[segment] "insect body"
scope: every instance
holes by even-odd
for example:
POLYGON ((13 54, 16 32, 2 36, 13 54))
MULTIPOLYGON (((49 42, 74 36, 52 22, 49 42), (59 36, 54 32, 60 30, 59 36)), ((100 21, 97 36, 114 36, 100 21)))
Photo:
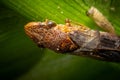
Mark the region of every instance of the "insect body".
MULTIPOLYGON (((93 30, 90 29, 82 24, 75 24, 71 23, 71 21, 67 19, 65 25, 63 24, 57 24, 53 21, 49 20, 47 20, 44 22, 31 22, 26 25, 25 26, 25 31, 28 36, 41 48, 48 48, 58 53, 66 54, 71 54, 75 55, 84 56, 95 58, 101 60, 109 61, 120 62, 120 38, 112 33, 108 28, 108 32, 104 32, 93 30)), ((110 27, 109 25, 108 27, 110 27)))
POLYGON ((115 32, 114 28, 110 22, 108 21, 106 17, 104 17, 102 13, 94 7, 93 6, 87 11, 87 15, 93 19, 97 25, 106 31, 110 33, 115 34, 115 32))

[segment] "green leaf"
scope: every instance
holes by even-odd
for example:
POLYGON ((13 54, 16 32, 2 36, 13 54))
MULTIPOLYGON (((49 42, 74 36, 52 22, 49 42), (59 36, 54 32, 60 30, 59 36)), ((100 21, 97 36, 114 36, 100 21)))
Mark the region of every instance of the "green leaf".
POLYGON ((47 49, 41 49, 39 48, 25 35, 24 30, 24 26, 27 22, 34 21, 42 21, 47 18, 47 19, 51 19, 57 22, 58 23, 63 23, 64 25, 64 21, 67 17, 68 18, 72 20, 83 24, 91 28, 95 29, 99 29, 95 23, 87 16, 86 15, 86 11, 90 8, 88 7, 94 6, 100 10, 109 20, 113 25, 115 28, 117 34, 119 35, 120 33, 120 27, 119 29, 120 23, 119 24, 120 18, 120 14, 119 16, 120 10, 120 6, 119 8, 120 1, 118 0, 63 0, 32 0, 1 0, 0 3, 0 28, 1 26, 0 33, 0 39, 1 47, 0 52, 1 50, 0 57, 0 76, 1 80, 4 79, 9 79, 28 80, 81 80, 93 80, 98 79, 96 80, 101 80, 106 79, 113 80, 119 79, 120 69, 120 67, 118 63, 112 63, 94 60, 92 59, 69 55, 56 54, 56 53, 47 49))

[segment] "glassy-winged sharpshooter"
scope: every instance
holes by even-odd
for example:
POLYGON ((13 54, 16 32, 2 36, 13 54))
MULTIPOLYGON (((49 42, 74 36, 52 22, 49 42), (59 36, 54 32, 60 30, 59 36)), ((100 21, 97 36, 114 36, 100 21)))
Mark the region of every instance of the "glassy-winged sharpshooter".
MULTIPOLYGON (((71 23, 72 22, 68 19, 66 19, 65 24, 58 24, 53 21, 49 20, 45 20, 44 22, 31 22, 25 25, 25 31, 28 36, 41 48, 48 48, 58 53, 67 54, 71 54, 81 56, 85 56, 90 57, 101 60, 108 61, 120 62, 120 38, 114 34, 114 29, 111 25, 109 21, 98 11, 100 15, 101 16, 105 19, 101 18, 106 21, 104 22, 105 21, 98 20, 93 16, 92 16, 93 20, 97 20, 96 23, 98 23, 102 24, 102 22, 107 25, 102 25, 102 26, 108 26, 104 29, 108 32, 96 31, 98 30, 92 30, 84 25, 83 24, 71 23)), ((92 13, 94 15, 97 13, 93 13, 94 9, 96 10, 97 9, 92 7, 93 9, 88 10, 88 15, 89 17, 92 13)), ((101 27, 101 25, 97 25, 101 27)))

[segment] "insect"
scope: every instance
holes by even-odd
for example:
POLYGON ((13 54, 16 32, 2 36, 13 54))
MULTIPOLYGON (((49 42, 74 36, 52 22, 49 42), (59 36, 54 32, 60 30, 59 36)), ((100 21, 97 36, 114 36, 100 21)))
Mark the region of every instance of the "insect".
POLYGON ((92 6, 87 12, 87 15, 92 18, 97 25, 106 31, 110 33, 115 34, 115 32, 114 28, 111 23, 107 20, 107 18, 103 16, 103 15, 99 10, 92 6))
POLYGON ((93 7, 88 10, 88 16, 92 15, 93 20, 98 24, 98 26, 102 27, 104 30, 104 27, 106 27, 105 30, 108 32, 96 31, 98 30, 93 30, 85 26, 85 25, 72 22, 68 19, 65 20, 65 24, 58 24, 55 22, 47 19, 43 22, 31 22, 25 25, 25 31, 28 36, 41 48, 47 48, 52 50, 58 53, 75 55, 82 56, 84 56, 94 58, 100 60, 108 61, 113 62, 120 62, 120 40, 119 36, 116 36, 113 28, 110 23, 96 8, 93 7), (100 16, 100 18, 94 17, 96 16, 100 16), (99 19, 103 19, 103 21, 100 20, 99 20, 99 19), (104 22, 104 19, 106 21, 104 22), (102 24, 103 22, 103 25, 100 24, 102 24))

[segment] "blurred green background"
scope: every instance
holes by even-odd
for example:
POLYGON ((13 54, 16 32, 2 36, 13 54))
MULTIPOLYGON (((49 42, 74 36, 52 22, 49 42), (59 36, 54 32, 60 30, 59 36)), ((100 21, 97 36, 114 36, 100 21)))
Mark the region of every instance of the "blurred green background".
POLYGON ((109 20, 114 26, 117 34, 120 35, 120 22, 119 24, 120 18, 120 0, 1 0, 0 3, 0 80, 53 80, 116 80, 120 79, 120 64, 118 63, 99 61, 92 59, 77 56, 69 55, 56 54, 56 53, 50 50, 46 49, 41 49, 36 46, 26 35, 24 31, 24 25, 29 22, 32 21, 44 21, 44 19, 51 19, 57 22, 58 23, 64 23, 65 18, 68 18, 72 20, 83 24, 91 28, 95 29, 99 29, 95 23, 90 19, 86 16, 86 12, 89 8, 90 6, 94 6, 100 10, 109 20))

